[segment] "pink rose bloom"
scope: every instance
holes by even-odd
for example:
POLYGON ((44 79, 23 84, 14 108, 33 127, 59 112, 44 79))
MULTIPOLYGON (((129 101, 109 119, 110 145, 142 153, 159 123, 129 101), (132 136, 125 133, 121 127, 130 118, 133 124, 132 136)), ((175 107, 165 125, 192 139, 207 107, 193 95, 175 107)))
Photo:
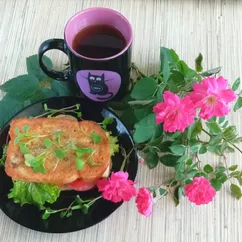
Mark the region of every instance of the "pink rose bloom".
POLYGON ((151 193, 148 189, 144 188, 140 188, 135 201, 139 212, 140 213, 143 215, 147 216, 147 217, 151 215, 152 211, 152 207, 153 197, 151 193))
POLYGON ((136 195, 136 190, 134 186, 132 186, 136 183, 131 180, 128 180, 128 173, 126 172, 120 171, 116 173, 112 172, 111 177, 107 179, 102 179, 97 181, 97 186, 100 192, 101 190, 102 192, 102 197, 107 200, 109 200, 115 203, 122 201, 129 201, 132 197, 136 195))
POLYGON ((194 84, 193 86, 194 92, 190 93, 190 97, 194 103, 196 108, 201 108, 199 115, 203 119, 207 120, 215 116, 220 117, 224 116, 228 114, 230 110, 227 104, 235 100, 236 96, 235 92, 231 89, 227 89, 228 85, 228 81, 221 76, 218 78, 214 77, 210 77, 202 80, 201 84, 194 84))
POLYGON ((189 96, 187 96, 182 99, 177 95, 169 91, 165 91, 163 95, 164 101, 164 102, 159 103, 154 106, 153 110, 156 114, 156 122, 157 124, 164 123, 163 127, 165 131, 172 132, 178 131, 183 132, 185 129, 187 127, 194 122, 194 118, 196 114, 196 113, 193 102, 191 101, 189 96))
POLYGON ((195 177, 192 184, 188 184, 184 186, 185 191, 185 195, 188 197, 189 201, 196 204, 196 205, 207 204, 212 201, 215 195, 216 195, 216 191, 211 185, 209 181, 203 177, 195 177))

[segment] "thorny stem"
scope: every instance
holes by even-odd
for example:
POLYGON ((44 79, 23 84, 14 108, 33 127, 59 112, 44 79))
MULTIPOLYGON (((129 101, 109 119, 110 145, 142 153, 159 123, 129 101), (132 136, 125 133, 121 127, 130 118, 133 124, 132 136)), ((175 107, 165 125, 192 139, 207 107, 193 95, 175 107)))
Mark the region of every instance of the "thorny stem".
POLYGON ((228 177, 231 184, 232 184, 231 180, 231 176, 230 178, 228 170, 227 159, 226 157, 223 153, 224 163, 224 164, 226 168, 227 177, 228 177))
POLYGON ((122 148, 125 153, 124 155, 124 159, 121 166, 120 171, 123 171, 125 167, 127 161, 130 155, 135 148, 133 146, 132 148, 128 154, 126 156, 126 151, 122 148))
POLYGON ((231 142, 230 141, 226 141, 230 144, 241 153, 242 153, 242 150, 231 142))
POLYGON ((135 71, 138 76, 145 77, 146 75, 140 71, 138 67, 133 63, 132 62, 131 67, 134 71, 135 69, 135 71))
POLYGON ((212 135, 206 131, 206 130, 202 128, 202 131, 207 134, 207 135, 211 137, 212 135))

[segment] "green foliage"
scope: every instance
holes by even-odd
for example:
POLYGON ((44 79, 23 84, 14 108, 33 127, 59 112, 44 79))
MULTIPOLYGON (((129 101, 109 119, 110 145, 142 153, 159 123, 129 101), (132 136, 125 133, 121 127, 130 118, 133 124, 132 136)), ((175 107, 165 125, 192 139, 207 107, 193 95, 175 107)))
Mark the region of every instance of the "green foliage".
POLYGON ((11 188, 10 192, 7 197, 13 199, 15 203, 20 203, 21 206, 25 204, 33 204, 37 205, 40 209, 43 209, 45 204, 47 203, 51 204, 55 202, 59 196, 60 194, 60 189, 56 186, 48 184, 34 183, 30 182, 14 181, 13 184, 13 188, 11 188))
POLYGON ((134 86, 131 92, 130 96, 135 99, 139 100, 141 99, 145 99, 150 97, 154 94, 157 87, 157 82, 154 78, 150 77, 145 77, 141 79, 134 85, 134 86))
POLYGON ((197 72, 199 72, 203 71, 202 63, 203 57, 201 53, 200 52, 198 56, 195 60, 195 68, 197 72))
POLYGON ((235 112, 241 108, 242 106, 242 97, 238 97, 238 98, 234 106, 233 111, 235 112))
POLYGON ((3 145, 2 150, 3 150, 2 153, 2 157, 0 159, 0 166, 4 166, 5 164, 6 159, 7 155, 7 151, 8 145, 4 144, 6 145, 3 145))
POLYGON ((240 199, 242 196, 241 190, 240 187, 235 184, 231 184, 230 187, 231 192, 232 196, 236 198, 236 199, 240 199))
POLYGON ((238 77, 235 81, 232 86, 232 90, 235 91, 239 88, 240 84, 240 78, 238 77))
POLYGON ((155 126, 156 128, 155 118, 155 114, 151 114, 146 117, 142 119, 142 120, 135 124, 135 130, 136 128, 134 135, 134 141, 138 143, 142 143, 148 140, 152 137, 154 130, 155 126))
POLYGON ((93 140, 93 142, 97 144, 101 142, 102 138, 101 135, 97 134, 95 131, 93 132, 88 136, 93 140))
POLYGON ((153 149, 149 149, 149 152, 147 154, 146 160, 145 160, 150 169, 152 169, 156 167, 158 165, 159 159, 158 153, 153 149))
POLYGON ((114 154, 120 151, 119 150, 118 137, 116 136, 112 136, 111 133, 107 132, 106 133, 106 134, 109 140, 110 148, 110 155, 112 156, 116 155, 114 154))
MULTIPOLYGON (((26 59, 26 63, 27 69, 28 74, 18 76, 7 81, 0 86, 0 90, 2 90, 5 94, 3 98, 0 102, 0 130, 7 121, 19 111, 32 103, 52 97, 61 96, 70 96, 75 95, 75 90, 70 83, 72 82, 62 82, 50 79, 40 68, 37 55, 32 55, 26 59)), ((51 61, 48 57, 44 56, 43 59, 44 63, 50 68, 53 66, 51 61)))
MULTIPOLYGON (((38 78, 39 81, 42 81, 48 78, 48 77, 42 70, 39 65, 38 55, 33 55, 31 56, 26 58, 26 62, 27 70, 28 74, 32 75, 38 78)), ((52 62, 51 61, 47 56, 43 56, 43 61, 46 66, 51 69, 53 66, 52 62)))

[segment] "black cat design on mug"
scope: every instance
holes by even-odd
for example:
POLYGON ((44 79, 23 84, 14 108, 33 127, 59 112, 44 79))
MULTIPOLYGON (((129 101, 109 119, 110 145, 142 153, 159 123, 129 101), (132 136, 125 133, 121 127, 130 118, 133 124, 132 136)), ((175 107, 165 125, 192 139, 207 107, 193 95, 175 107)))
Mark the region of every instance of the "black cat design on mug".
POLYGON ((106 82, 105 78, 104 73, 100 76, 101 75, 94 75, 89 72, 88 75, 88 81, 90 89, 90 93, 96 95, 102 95, 100 96, 110 95, 107 97, 97 97, 97 99, 102 100, 104 100, 109 99, 113 97, 113 93, 109 91, 108 85, 104 82, 106 82))

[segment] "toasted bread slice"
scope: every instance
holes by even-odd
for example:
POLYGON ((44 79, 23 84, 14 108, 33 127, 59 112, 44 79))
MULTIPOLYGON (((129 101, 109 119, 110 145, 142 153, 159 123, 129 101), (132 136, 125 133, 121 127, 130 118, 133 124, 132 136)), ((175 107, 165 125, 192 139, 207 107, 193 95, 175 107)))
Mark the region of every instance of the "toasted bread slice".
MULTIPOLYGON (((63 119, 59 118, 42 118, 32 119, 24 118, 13 120, 10 125, 10 139, 5 167, 6 172, 12 179, 17 181, 36 182, 63 185, 70 183, 80 178, 84 181, 91 182, 101 178, 110 163, 110 150, 108 138, 103 130, 97 123, 90 121, 83 121, 79 122, 71 119, 67 119, 63 117, 63 119), (28 145, 29 150, 32 155, 37 156, 47 151, 47 154, 44 162, 44 166, 46 170, 45 174, 39 172, 35 172, 32 168, 25 165, 25 161, 24 154, 21 152, 18 144, 14 144, 14 141, 17 136, 16 132, 16 128, 19 128, 21 134, 23 131, 23 127, 28 125, 29 129, 28 133, 38 136, 43 136, 31 141, 28 137, 20 142, 26 143, 29 142, 28 145), (84 168, 78 172, 75 161, 77 157, 75 152, 68 148, 73 144, 80 148, 93 148, 94 150, 92 157, 92 161, 97 164, 95 166, 91 166, 89 162, 85 162, 84 168), (58 131, 64 131, 60 136, 59 146, 64 147, 68 150, 66 155, 62 159, 58 159, 53 151, 54 147, 47 149, 43 144, 43 140, 48 138, 54 141, 54 134, 58 131), (94 132, 101 136, 101 143, 96 143, 88 136, 94 132)), ((86 154, 82 159, 86 159, 91 154, 86 154)))

